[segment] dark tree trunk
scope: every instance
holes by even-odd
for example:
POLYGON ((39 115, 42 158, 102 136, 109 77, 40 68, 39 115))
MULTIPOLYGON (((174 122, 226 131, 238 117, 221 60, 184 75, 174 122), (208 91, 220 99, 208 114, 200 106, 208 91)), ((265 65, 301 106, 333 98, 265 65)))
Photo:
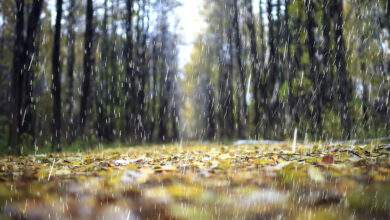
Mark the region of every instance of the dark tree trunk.
POLYGON ((12 108, 10 128, 10 139, 9 143, 10 153, 15 154, 21 154, 21 149, 19 137, 23 133, 32 129, 32 89, 33 69, 32 65, 36 50, 35 45, 35 40, 39 26, 39 22, 43 4, 43 0, 39 0, 33 1, 28 19, 27 25, 26 36, 23 36, 24 28, 24 19, 25 2, 22 0, 16 0, 16 26, 15 30, 16 36, 15 40, 13 64, 13 72, 11 85, 12 87, 11 102, 12 108))
POLYGON ((362 100, 362 104, 363 122, 363 127, 367 132, 369 128, 369 92, 367 83, 364 80, 363 82, 363 89, 362 100))
POLYGON ((253 8, 251 0, 245 0, 246 16, 246 24, 249 31, 250 39, 250 50, 252 61, 251 59, 252 81, 253 90, 254 108, 254 119, 253 123, 255 127, 255 131, 254 132, 255 138, 258 138, 261 115, 260 114, 261 110, 260 109, 260 96, 261 98, 260 91, 260 73, 259 68, 260 66, 257 48, 256 30, 253 17, 253 8))
POLYGON ((321 94, 323 95, 324 102, 330 102, 334 97, 334 90, 332 87, 334 86, 333 79, 333 66, 331 60, 332 60, 331 51, 331 39, 330 35, 331 31, 331 4, 328 0, 324 0, 322 5, 323 11, 323 15, 322 19, 323 25, 323 37, 324 39, 322 51, 323 55, 323 65, 322 69, 324 80, 324 85, 323 87, 325 92, 321 94))
POLYGON ((22 79, 24 95, 22 97, 23 102, 22 107, 22 113, 23 115, 21 127, 21 133, 28 133, 34 136, 34 126, 33 122, 34 118, 33 99, 33 89, 34 69, 37 52, 36 39, 38 34, 40 17, 43 5, 43 0, 37 0, 33 2, 27 22, 27 29, 24 44, 23 62, 22 79))
POLYGON ((141 39, 141 49, 140 53, 141 61, 141 68, 140 68, 142 72, 141 81, 142 88, 139 95, 142 105, 140 111, 142 124, 143 128, 142 131, 144 136, 143 139, 145 140, 149 140, 150 134, 150 127, 148 121, 147 112, 148 114, 148 108, 146 100, 146 90, 147 84, 149 80, 149 63, 150 57, 149 57, 147 52, 148 48, 148 43, 147 45, 148 40, 149 24, 149 12, 146 8, 147 6, 147 2, 143 1, 142 5, 142 9, 144 16, 142 22, 142 29, 143 31, 141 39), (147 19, 146 21, 144 20, 147 19))
POLYGON ((226 90, 225 90, 221 92, 227 91, 227 94, 225 96, 225 103, 226 107, 224 112, 226 123, 226 128, 225 126, 226 133, 228 136, 226 137, 232 138, 236 136, 234 133, 235 131, 235 125, 236 123, 234 115, 234 107, 235 105, 233 95, 234 97, 233 77, 234 59, 234 51, 233 32, 234 31, 229 28, 225 31, 227 31, 227 41, 228 47, 229 59, 225 61, 226 63, 226 82, 225 80, 226 86, 226 90))
POLYGON ((209 75, 207 75, 207 79, 206 80, 207 84, 206 93, 206 138, 209 140, 214 140, 216 136, 216 128, 215 119, 214 92, 213 86, 210 80, 209 75))
POLYGON ((93 70, 94 61, 93 54, 93 40, 94 36, 93 17, 94 10, 93 7, 93 0, 87 0, 86 13, 86 26, 85 30, 84 53, 84 59, 83 63, 84 73, 84 77, 82 85, 82 91, 80 108, 79 123, 79 135, 83 136, 85 131, 85 127, 87 120, 87 113, 89 106, 90 102, 89 97, 90 99, 91 87, 91 77, 93 70))
MULTIPOLYGON (((301 123, 302 113, 301 115, 300 109, 307 109, 306 104, 303 99, 300 91, 294 91, 294 93, 290 93, 289 104, 291 111, 292 121, 294 122, 295 126, 299 126, 301 123)), ((296 48, 294 52, 291 70, 291 79, 298 77, 297 74, 300 71, 304 71, 304 66, 300 63, 304 52, 304 45, 299 41, 294 41, 293 43, 295 48, 296 48)), ((304 18, 302 11, 304 10, 299 10, 298 15, 292 22, 292 39, 299 39, 302 35, 302 31, 305 30, 304 25, 303 16, 304 18)), ((289 87, 292 88, 292 82, 290 81, 289 87)))
MULTIPOLYGON (((276 21, 273 23, 275 23, 276 33, 276 43, 279 47, 280 46, 282 42, 281 43, 282 37, 282 24, 281 7, 281 0, 276 0, 276 21)), ((278 59, 280 55, 280 54, 279 50, 278 52, 277 50, 278 59)), ((279 58, 277 61, 281 61, 279 58)))
POLYGON ((274 104, 272 95, 273 96, 274 92, 273 92, 276 81, 277 75, 276 50, 275 43, 274 24, 274 20, 272 16, 273 6, 271 0, 267 0, 267 11, 269 24, 268 35, 269 55, 268 68, 266 78, 266 84, 264 85, 268 94, 265 96, 266 100, 265 99, 266 116, 264 128, 264 138, 271 138, 271 130, 273 115, 274 114, 273 109, 274 104), (270 100, 269 94, 272 98, 270 100))
POLYGON ((284 31, 284 36, 285 46, 287 50, 285 60, 286 58, 286 62, 285 67, 286 65, 285 74, 285 78, 287 86, 287 99, 285 103, 285 126, 284 130, 285 135, 290 136, 294 128, 290 125, 292 125, 292 104, 291 106, 292 98, 291 90, 292 88, 292 79, 294 75, 292 65, 292 56, 291 43, 292 45, 291 39, 290 24, 289 6, 291 4, 291 0, 285 0, 284 31))
POLYGON ((345 52, 346 54, 343 32, 343 23, 344 25, 343 16, 343 0, 335 0, 333 10, 335 18, 335 35, 336 49, 335 60, 338 78, 338 90, 340 111, 341 121, 341 125, 343 129, 343 136, 346 140, 351 138, 352 121, 351 116, 351 111, 349 106, 352 93, 352 88, 350 80, 347 71, 346 67, 345 52))
POLYGON ((110 109, 109 95, 109 88, 108 86, 110 78, 110 71, 108 65, 109 53, 106 52, 110 50, 109 45, 108 30, 107 26, 108 20, 108 0, 105 0, 103 5, 104 11, 103 19, 102 24, 102 37, 101 50, 100 52, 101 56, 101 60, 99 73, 97 87, 96 108, 97 106, 97 132, 98 138, 102 141, 111 141, 113 137, 113 130, 111 124, 111 119, 109 116, 108 109, 110 109))
POLYGON ((259 136, 264 136, 265 119, 267 112, 267 106, 266 101, 267 97, 266 82, 267 75, 265 65, 265 55, 267 50, 266 46, 265 37, 265 31, 263 13, 263 4, 262 6, 263 1, 261 0, 259 2, 259 26, 260 24, 259 31, 260 48, 261 50, 259 54, 258 53, 259 59, 259 67, 260 75, 258 84, 259 86, 259 94, 260 94, 258 106, 258 115, 259 119, 256 134, 259 136))
POLYGON ((217 44, 217 52, 219 67, 219 72, 218 85, 219 89, 218 93, 219 105, 218 109, 219 109, 218 119, 219 123, 219 134, 220 138, 225 139, 230 139, 234 137, 234 126, 233 103, 233 93, 232 70, 232 64, 231 59, 227 59, 226 53, 232 54, 232 49, 231 31, 227 30, 226 26, 223 24, 223 20, 221 19, 218 33, 219 37, 217 44), (229 47, 227 52, 224 46, 227 39, 229 47))
POLYGON ((242 44, 241 39, 240 28, 238 18, 239 20, 239 15, 238 0, 233 0, 232 5, 233 3, 233 13, 232 22, 234 34, 235 56, 237 62, 237 66, 239 74, 239 95, 238 106, 239 108, 238 134, 240 138, 245 138, 246 134, 247 119, 248 115, 247 113, 246 90, 246 83, 245 68, 242 61, 242 44))
POLYGON ((386 18, 385 23, 386 21, 386 26, 389 32, 390 32, 390 0, 387 0, 386 9, 386 18))
POLYGON ((147 77, 146 48, 147 36, 145 28, 145 7, 146 1, 138 1, 138 9, 136 25, 136 41, 137 45, 136 50, 136 57, 137 71, 136 69, 137 77, 137 84, 138 84, 136 92, 137 94, 137 111, 136 115, 138 116, 137 119, 136 140, 141 141, 145 141, 146 135, 145 136, 146 129, 145 106, 145 89, 147 77))
POLYGON ((22 86, 22 69, 23 61, 22 57, 23 51, 23 46, 24 38, 23 40, 24 20, 24 0, 16 0, 16 19, 15 38, 13 64, 11 88, 12 89, 11 96, 11 101, 12 109, 10 117, 11 117, 10 130, 10 153, 15 154, 20 154, 21 150, 19 144, 20 129, 21 117, 21 111, 22 93, 23 95, 22 86))
POLYGON ((316 25, 314 18, 314 6, 312 0, 305 0, 305 5, 307 17, 306 24, 307 40, 306 42, 308 50, 310 62, 310 74, 309 76, 314 85, 312 93, 312 97, 311 97, 313 105, 312 120, 312 128, 314 132, 314 138, 317 140, 321 136, 322 128, 322 112, 323 106, 321 97, 319 92, 322 92, 321 87, 322 78, 320 76, 317 59, 316 57, 317 49, 314 33, 314 29, 316 25))
POLYGON ((167 122, 168 122, 167 118, 166 117, 169 110, 167 109, 169 102, 168 104, 167 93, 165 83, 165 78, 167 73, 163 73, 166 71, 164 67, 161 72, 160 80, 159 85, 160 85, 159 104, 160 104, 158 112, 159 112, 159 128, 158 135, 159 141, 166 141, 168 136, 167 122))
MULTIPOLYGON (((170 98, 169 99, 169 109, 170 115, 169 113, 171 128, 170 141, 177 141, 179 138, 178 122, 179 116, 178 114, 179 110, 178 106, 179 98, 177 93, 177 83, 175 78, 175 74, 176 72, 171 66, 170 69, 168 80, 169 87, 168 92, 170 98)), ((175 58, 171 56, 169 60, 173 60, 175 58)))
POLYGON ((126 66, 125 71, 126 73, 124 86, 125 98, 125 133, 127 137, 125 137, 127 141, 133 142, 135 141, 136 129, 137 124, 136 121, 136 103, 137 98, 136 89, 136 79, 134 70, 133 65, 134 65, 133 48, 133 19, 132 21, 133 15, 133 0, 127 0, 126 3, 127 16, 126 19, 126 37, 125 56, 126 62, 125 60, 126 66))
POLYGON ((157 94, 158 94, 157 72, 158 68, 158 56, 157 39, 155 38, 153 39, 152 50, 152 79, 152 84, 151 86, 152 90, 151 111, 152 118, 150 131, 151 139, 154 140, 155 136, 155 130, 157 127, 157 123, 159 119, 158 108, 157 104, 158 104, 157 94))
POLYGON ((170 70, 167 65, 168 59, 171 57, 167 57, 168 41, 168 33, 167 12, 163 10, 161 17, 162 20, 160 32, 161 38, 159 39, 161 44, 159 48, 159 71, 160 75, 159 82, 159 111, 158 109, 159 115, 159 126, 158 137, 160 141, 167 141, 169 137, 168 136, 168 127, 170 111, 169 106, 169 97, 171 89, 171 83, 170 70))
MULTIPOLYGON (((389 130, 390 130, 390 87, 387 92, 387 116, 386 129, 389 130)), ((390 32, 390 0, 388 0, 387 3, 386 18, 387 16, 387 30, 389 34, 390 32)), ((390 75, 390 60, 388 60, 387 63, 387 71, 386 69, 387 75, 390 75)), ((390 35, 388 38, 388 44, 390 44, 390 35)))
POLYGON ((282 23, 282 18, 281 9, 282 3, 281 5, 281 0, 276 0, 276 6, 275 4, 276 12, 276 17, 274 23, 274 35, 275 39, 274 42, 276 49, 276 60, 277 72, 275 72, 277 81, 283 81, 283 69, 284 65, 283 60, 283 50, 280 49, 282 49, 284 45, 283 46, 282 23))
POLYGON ((113 119, 112 124, 112 128, 113 138, 117 138, 118 134, 118 129, 117 110, 120 104, 120 98, 122 93, 119 77, 120 72, 118 66, 118 57, 119 59, 117 36, 117 14, 115 9, 119 7, 119 0, 113 0, 111 7, 111 11, 112 15, 111 24, 112 29, 111 32, 111 41, 113 45, 110 46, 109 65, 111 68, 111 76, 110 80, 111 84, 110 85, 111 97, 110 104, 112 105, 110 114, 113 119))
POLYGON ((56 11, 56 18, 54 38, 53 46, 52 63, 53 79, 52 86, 53 108, 53 120, 52 141, 53 141, 52 145, 52 149, 57 152, 61 151, 61 145, 60 147, 61 139, 61 119, 62 121, 61 112, 61 68, 60 57, 61 35, 61 22, 63 10, 62 9, 62 4, 63 4, 62 0, 57 0, 56 11))
POLYGON ((68 36, 67 43, 67 84, 66 99, 65 103, 66 107, 66 115, 68 119, 67 125, 67 140, 69 144, 76 135, 74 129, 74 117, 73 113, 74 103, 74 74, 75 52, 75 32, 74 30, 76 23, 74 12, 76 10, 75 3, 76 0, 70 0, 69 4, 68 13, 69 11, 68 17, 68 21, 67 32, 68 36))

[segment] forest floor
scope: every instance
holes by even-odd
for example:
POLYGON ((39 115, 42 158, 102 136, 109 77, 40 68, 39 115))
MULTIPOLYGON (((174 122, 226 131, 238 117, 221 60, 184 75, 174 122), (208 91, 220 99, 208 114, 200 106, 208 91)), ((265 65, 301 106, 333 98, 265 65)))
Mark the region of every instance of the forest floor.
POLYGON ((122 148, 99 150, 82 153, 47 154, 18 157, 4 156, 0 158, 0 202, 1 210, 0 219, 241 219, 390 219, 390 146, 385 144, 321 146, 317 145, 305 146, 298 145, 296 152, 291 152, 291 145, 287 143, 258 145, 224 146, 216 144, 183 146, 176 145, 122 148))

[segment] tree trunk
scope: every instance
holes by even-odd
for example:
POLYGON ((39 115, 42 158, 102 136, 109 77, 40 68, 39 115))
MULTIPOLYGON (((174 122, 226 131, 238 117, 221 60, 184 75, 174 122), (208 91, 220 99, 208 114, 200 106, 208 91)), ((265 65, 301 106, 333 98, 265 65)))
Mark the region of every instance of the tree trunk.
POLYGON ((150 128, 147 115, 149 106, 147 105, 146 96, 147 92, 146 90, 147 84, 149 80, 149 62, 150 58, 147 53, 148 47, 148 43, 147 45, 148 40, 149 26, 149 12, 146 8, 147 6, 147 2, 143 0, 142 8, 141 6, 144 16, 142 22, 142 29, 143 31, 141 39, 141 50, 140 54, 141 60, 140 68, 142 73, 141 80, 141 90, 139 95, 142 105, 140 110, 142 125, 143 140, 149 140, 150 134, 150 128))
POLYGON ((335 34, 336 50, 335 61, 337 70, 338 78, 338 90, 340 111, 341 121, 341 125, 343 129, 343 136, 346 140, 351 138, 352 121, 351 116, 351 111, 349 105, 350 100, 352 95, 352 88, 350 80, 347 71, 346 66, 345 53, 345 46, 343 32, 343 23, 344 25, 343 16, 343 0, 334 0, 334 6, 333 10, 335 17, 335 34))
POLYGON ((286 62, 285 67, 286 65, 285 74, 284 73, 287 86, 287 99, 285 103, 285 122, 284 127, 285 125, 284 132, 285 136, 290 136, 291 138, 291 135, 294 129, 291 125, 292 125, 292 108, 291 104, 292 100, 292 96, 291 92, 292 86, 292 79, 294 74, 293 72, 292 63, 291 36, 290 27, 289 22, 290 24, 289 6, 291 4, 291 0, 285 0, 285 7, 284 14, 285 12, 284 18, 285 16, 284 23, 284 38, 285 48, 287 49, 285 58, 286 62))
POLYGON ((264 138, 271 138, 272 122, 274 112, 272 111, 274 103, 273 102, 273 98, 269 99, 269 94, 269 92, 272 98, 273 92, 276 81, 277 76, 276 51, 275 43, 274 26, 274 21, 272 15, 273 7, 272 0, 267 0, 267 11, 269 24, 268 34, 269 56, 268 67, 265 84, 267 93, 268 93, 265 97, 266 116, 264 128, 264 138))
POLYGON ((332 60, 331 51, 331 39, 330 35, 331 31, 331 4, 328 0, 324 0, 322 5, 323 11, 322 21, 323 25, 323 32, 322 32, 324 40, 323 45, 322 52, 324 59, 323 57, 322 69, 324 80, 323 91, 325 91, 322 95, 324 102, 330 102, 334 97, 334 90, 332 87, 334 86, 333 79, 333 66, 331 60, 332 60))
POLYGON ((260 46, 261 50, 258 56, 259 56, 259 71, 261 72, 258 85, 259 85, 259 94, 260 94, 258 106, 258 112, 259 122, 256 123, 260 124, 257 126, 258 130, 256 131, 257 135, 262 135, 264 138, 264 129, 266 120, 265 120, 267 112, 267 105, 266 101, 267 97, 266 82, 267 75, 265 65, 265 55, 267 51, 265 39, 265 31, 263 15, 263 7, 262 5, 263 1, 261 0, 259 2, 259 26, 260 24, 259 30, 260 46))
POLYGON ((126 42, 125 51, 126 67, 125 69, 126 73, 124 86, 125 96, 125 134, 128 136, 124 138, 128 141, 133 142, 136 134, 135 130, 137 125, 135 116, 136 110, 136 102, 135 104, 136 99, 135 76, 133 65, 134 65, 133 54, 133 23, 132 19, 133 15, 133 0, 127 0, 126 3, 127 16, 126 19, 126 42))
MULTIPOLYGON (((234 107, 235 105, 233 96, 234 96, 233 78, 234 68, 234 59, 235 55, 234 50, 234 42, 233 38, 234 36, 232 28, 229 25, 228 28, 224 31, 226 31, 229 57, 225 62, 226 62, 226 82, 225 80, 226 86, 226 90, 225 90, 221 92, 228 91, 226 95, 225 96, 225 100, 224 105, 226 105, 226 107, 224 113, 226 124, 225 128, 226 134, 228 138, 232 138, 236 136, 234 133, 235 131, 235 125, 236 123, 234 115, 234 107)), ((225 56, 224 54, 221 56, 225 56)), ((241 95, 240 92, 239 95, 241 95)))
POLYGON ((158 66, 158 60, 159 62, 158 55, 157 40, 155 37, 152 42, 153 42, 152 47, 152 75, 153 78, 151 88, 152 86, 152 92, 151 108, 152 116, 150 132, 151 138, 153 141, 155 137, 155 131, 157 127, 157 124, 159 120, 158 107, 158 101, 157 97, 158 91, 157 74, 158 66))
MULTIPOLYGON (((224 139, 233 138, 234 134, 234 126, 233 103, 233 95, 232 70, 232 64, 231 59, 228 60, 225 53, 232 55, 232 49, 231 31, 227 30, 221 17, 219 32, 218 30, 219 38, 217 43, 217 52, 219 67, 219 77, 218 81, 219 87, 219 93, 218 97, 219 101, 219 113, 218 117, 219 125, 219 134, 220 138, 224 139), (224 46, 226 39, 228 42, 228 51, 225 50, 224 46)), ((227 15, 226 11, 224 14, 227 15)))
POLYGON ((27 22, 27 27, 26 34, 24 42, 24 51, 22 55, 23 59, 22 74, 22 86, 23 90, 22 101, 22 113, 23 115, 21 127, 21 133, 28 133, 33 135, 34 129, 33 120, 34 116, 33 109, 33 90, 34 68, 37 53, 37 48, 35 40, 37 37, 39 25, 40 17, 43 5, 43 0, 38 0, 33 2, 27 22))
POLYGON ((137 101, 136 99, 137 107, 137 111, 136 113, 137 117, 136 121, 137 125, 136 132, 136 141, 145 141, 145 127, 146 123, 145 112, 145 89, 147 73, 145 68, 146 62, 146 34, 144 18, 145 10, 145 1, 138 1, 138 10, 136 24, 136 64, 137 66, 136 70, 137 82, 138 86, 136 92, 137 101))
POLYGON ((96 99, 97 115, 97 132, 98 138, 102 141, 108 141, 112 140, 112 132, 111 121, 108 113, 108 109, 110 109, 109 96, 109 88, 108 86, 111 74, 109 69, 108 64, 109 53, 106 52, 110 50, 109 45, 108 30, 107 26, 108 20, 108 0, 105 0, 103 5, 104 11, 103 19, 102 24, 102 33, 101 52, 100 50, 101 58, 100 67, 97 86, 97 95, 96 99))
POLYGON ((74 129, 74 117, 73 113, 74 103, 74 74, 75 52, 75 32, 74 30, 76 23, 74 12, 76 10, 75 3, 76 0, 70 0, 69 5, 68 12, 69 10, 68 18, 67 35, 68 33, 67 46, 67 90, 66 99, 65 103, 66 107, 66 114, 69 121, 67 123, 67 140, 69 144, 76 135, 74 129))
POLYGON ((120 99, 122 92, 120 83, 119 78, 120 72, 118 66, 118 54, 117 29, 117 22, 118 16, 115 9, 119 7, 119 0, 113 0, 111 7, 111 11, 112 15, 111 24, 112 29, 111 32, 111 41, 113 45, 110 46, 109 65, 111 68, 110 88, 111 94, 110 98, 111 110, 110 115, 113 119, 112 124, 111 123, 112 128, 113 138, 118 138, 118 120, 117 111, 120 104, 120 99))
POLYGON ((239 111, 238 134, 240 138, 245 138, 246 134, 247 119, 248 115, 247 113, 246 90, 246 83, 245 68, 242 61, 242 44, 241 39, 240 28, 238 18, 239 20, 239 15, 238 0, 233 0, 233 13, 232 22, 234 34, 235 56, 237 64, 239 75, 239 98, 238 103, 239 111))
POLYGON ((386 18, 387 16, 387 27, 390 32, 390 0, 388 0, 387 3, 386 18))
POLYGON ((9 147, 10 153, 15 154, 21 154, 21 150, 19 144, 20 129, 21 117, 21 103, 23 91, 22 90, 22 69, 23 61, 22 57, 23 51, 23 46, 24 38, 23 40, 24 20, 24 0, 16 0, 16 17, 15 40, 14 49, 12 77, 11 88, 11 103, 12 109, 10 117, 10 140, 9 147))
POLYGON ((12 112, 11 115, 9 149, 11 154, 20 154, 22 149, 21 149, 19 137, 23 133, 32 128, 32 122, 33 118, 32 113, 32 86, 33 72, 32 63, 33 63, 36 50, 35 45, 35 40, 39 26, 39 22, 43 4, 43 0, 37 0, 33 2, 30 13, 28 17, 26 36, 23 36, 24 28, 24 19, 25 2, 22 0, 16 0, 16 26, 15 30, 16 36, 15 40, 13 64, 13 71, 11 86, 12 86, 11 97, 12 112))
POLYGON ((86 27, 85 32, 84 53, 84 60, 83 64, 84 72, 84 77, 82 85, 82 91, 80 108, 79 123, 80 129, 79 135, 83 136, 85 131, 85 127, 87 120, 87 111, 89 107, 90 101, 89 99, 91 91, 91 77, 93 70, 94 60, 92 52, 93 48, 94 29, 93 24, 93 0, 87 0, 86 13, 86 27))
POLYGON ((363 88, 362 101, 362 105, 363 123, 363 127, 367 132, 369 128, 369 93, 369 92, 367 83, 363 80, 363 88))
MULTIPOLYGON (((389 130, 390 130, 390 87, 387 92, 387 98, 386 102, 387 104, 387 116, 386 129, 389 130)), ((387 30, 389 34, 390 32, 390 0, 388 0, 387 3, 386 18, 387 16, 387 30)), ((387 75, 390 75, 390 60, 388 60, 387 63, 387 71, 386 69, 387 75)), ((390 35, 388 38, 388 45, 390 45, 390 35)))
POLYGON ((215 139, 216 131, 215 116, 214 103, 214 91, 212 83, 211 83, 209 75, 207 75, 206 84, 207 82, 206 93, 206 138, 211 141, 215 139))
POLYGON ((167 56, 169 48, 168 43, 168 34, 167 11, 163 10, 161 17, 160 37, 160 42, 161 46, 160 46, 158 55, 159 63, 159 71, 160 75, 159 82, 159 111, 158 109, 159 115, 159 128, 158 135, 159 141, 167 141, 169 137, 168 129, 169 117, 171 109, 169 107, 170 103, 169 102, 169 97, 171 94, 171 83, 172 83, 170 75, 171 70, 167 67, 170 57, 167 56))
POLYGON ((320 95, 321 89, 321 78, 318 76, 320 75, 316 57, 317 50, 316 45, 314 33, 314 29, 316 25, 314 18, 314 6, 312 0, 305 0, 305 5, 307 17, 306 24, 307 40, 306 42, 308 50, 310 62, 310 78, 314 85, 312 93, 312 97, 311 97, 313 105, 313 109, 312 116, 313 116, 312 123, 312 127, 314 135, 315 141, 321 136, 322 126, 322 100, 320 95))
POLYGON ((60 61, 61 31, 62 8, 62 0, 57 0, 56 11, 56 18, 54 38, 53 46, 52 63, 53 79, 52 86, 53 108, 53 121, 52 142, 53 140, 52 146, 52 150, 59 152, 61 149, 60 142, 61 144, 61 119, 62 121, 61 112, 61 65, 60 61))
POLYGON ((246 25, 248 29, 250 37, 250 50, 252 61, 251 59, 252 77, 253 94, 254 104, 254 119, 253 123, 255 127, 255 133, 254 131, 255 138, 258 138, 261 115, 260 114, 260 74, 259 67, 260 67, 258 54, 257 51, 257 39, 256 30, 253 17, 253 8, 251 0, 245 0, 246 16, 246 25))

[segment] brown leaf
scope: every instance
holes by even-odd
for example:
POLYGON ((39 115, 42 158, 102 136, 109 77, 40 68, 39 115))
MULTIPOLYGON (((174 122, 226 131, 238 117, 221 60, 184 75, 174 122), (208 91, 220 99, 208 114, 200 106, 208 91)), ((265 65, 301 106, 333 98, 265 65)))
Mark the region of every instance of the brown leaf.
POLYGON ((323 157, 321 161, 322 163, 327 164, 333 164, 334 162, 334 157, 331 155, 327 155, 323 156, 323 157))

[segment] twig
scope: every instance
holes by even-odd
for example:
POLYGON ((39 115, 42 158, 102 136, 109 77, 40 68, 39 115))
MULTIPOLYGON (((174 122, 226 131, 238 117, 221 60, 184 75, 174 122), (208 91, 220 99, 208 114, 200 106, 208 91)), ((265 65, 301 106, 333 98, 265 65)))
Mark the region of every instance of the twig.
POLYGON ((55 157, 52 164, 52 165, 50 169, 50 170, 47 181, 49 181, 53 170, 54 165, 56 161, 55 162, 55 157))

